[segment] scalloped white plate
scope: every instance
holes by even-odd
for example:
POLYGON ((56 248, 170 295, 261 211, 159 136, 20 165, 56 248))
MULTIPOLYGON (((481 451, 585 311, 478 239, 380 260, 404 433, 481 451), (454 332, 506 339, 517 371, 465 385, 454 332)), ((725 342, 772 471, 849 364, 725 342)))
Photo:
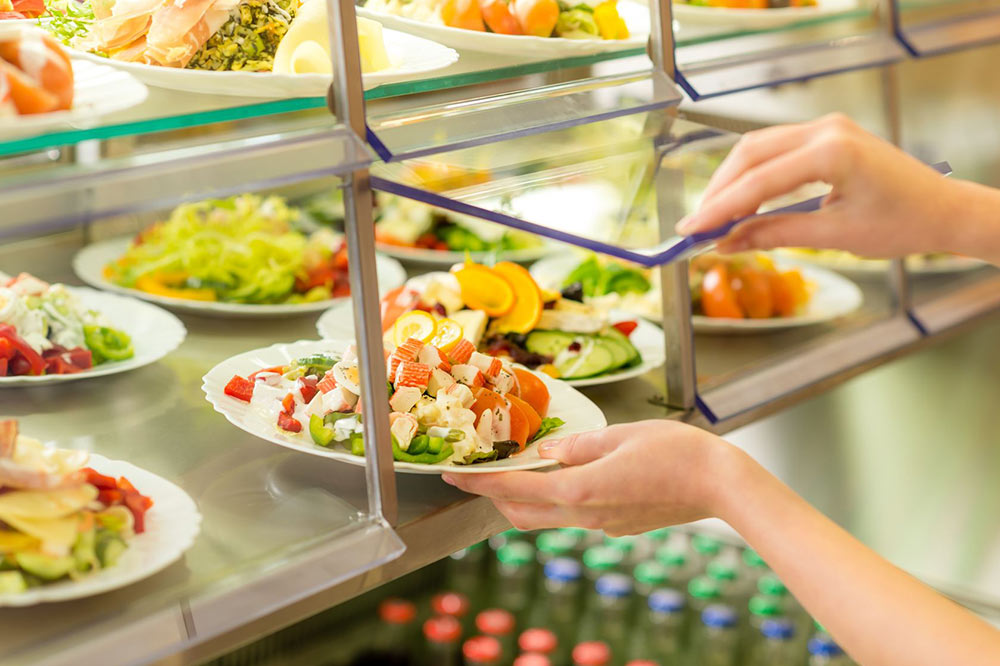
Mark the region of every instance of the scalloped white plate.
MULTIPOLYGON (((210 71, 157 66, 112 60, 89 53, 67 48, 75 56, 96 63, 102 63, 131 74, 148 85, 181 91, 222 95, 269 98, 306 97, 325 97, 332 79, 328 74, 280 74, 269 72, 210 71)), ((367 90, 384 84, 425 77, 428 73, 448 67, 458 61, 459 55, 452 49, 425 38, 386 28, 383 33, 386 50, 392 65, 389 69, 362 75, 363 87, 367 90)))
MULTIPOLYGON (((869 259, 858 257, 848 252, 832 250, 817 253, 790 248, 774 250, 778 255, 788 257, 794 261, 806 263, 832 270, 859 279, 884 278, 889 267, 889 259, 869 259)), ((909 273, 917 276, 940 275, 965 272, 985 267, 988 263, 978 259, 958 255, 934 256, 913 255, 906 257, 906 266, 909 273)))
MULTIPOLYGON (((455 264, 464 262, 466 258, 466 253, 455 251, 446 251, 421 248, 410 248, 380 243, 376 243, 376 248, 379 252, 405 263, 442 269, 446 270, 455 264)), ((553 252, 553 248, 549 244, 536 247, 514 250, 479 252, 469 252, 469 257, 473 262, 491 264, 496 261, 510 261, 518 263, 526 263, 535 261, 553 252)))
POLYGON ((117 564, 76 581, 67 580, 32 588, 19 594, 0 594, 0 607, 28 606, 44 602, 64 601, 100 594, 132 584, 155 574, 177 561, 193 544, 200 531, 201 516, 193 499, 178 486, 152 473, 127 462, 113 460, 91 453, 89 465, 101 473, 117 477, 124 476, 143 494, 152 498, 154 503, 146 515, 146 530, 133 538, 117 564))
POLYGON ((104 313, 112 324, 130 335, 135 353, 131 359, 105 363, 80 373, 53 375, 0 377, 0 388, 20 386, 61 383, 115 374, 132 370, 154 363, 176 349, 186 337, 186 328, 176 316, 160 308, 133 298, 111 294, 84 287, 66 287, 69 291, 78 296, 85 307, 104 313))
POLYGON ((650 32, 650 20, 648 7, 631 0, 621 0, 618 5, 619 12, 630 31, 630 37, 622 40, 574 39, 520 35, 506 35, 444 26, 359 7, 356 14, 378 21, 391 28, 427 37, 452 48, 507 56, 555 58, 581 56, 628 49, 645 48, 650 32))
MULTIPOLYGON (((559 380, 574 387, 581 387, 608 384, 640 376, 663 365, 666 360, 664 335, 661 328, 647 320, 632 314, 613 309, 609 314, 611 322, 634 320, 638 325, 629 338, 641 355, 643 361, 638 365, 598 376, 579 379, 559 380)), ((355 338, 353 312, 349 303, 336 306, 323 313, 317 322, 317 330, 321 337, 328 340, 351 339, 355 338)))
MULTIPOLYGON (((208 402, 232 424, 250 434, 283 447, 360 466, 365 466, 365 458, 353 455, 340 445, 328 448, 315 445, 306 431, 298 434, 285 432, 246 403, 224 393, 224 388, 234 375, 244 376, 263 368, 286 364, 292 360, 316 353, 341 353, 350 342, 343 340, 325 340, 321 341, 299 341, 287 344, 279 344, 237 355, 218 364, 203 377, 203 388, 208 402)), ((529 445, 525 451, 506 459, 469 466, 394 462, 394 469, 399 472, 424 474, 457 473, 476 473, 536 469, 555 465, 555 461, 538 457, 536 444, 540 441, 562 438, 574 433, 594 430, 606 427, 607 423, 602 411, 589 399, 566 384, 536 372, 551 392, 548 416, 561 418, 567 423, 547 436, 529 445)))
MULTIPOLYGON (((97 288, 124 294, 148 301, 176 311, 215 317, 263 317, 288 316, 320 312, 334 305, 344 302, 350 302, 350 296, 307 303, 262 305, 185 300, 164 297, 117 285, 107 280, 103 274, 104 267, 124 254, 131 241, 131 237, 121 237, 88 245, 76 254, 73 260, 73 270, 81 280, 97 288)), ((376 266, 380 290, 387 291, 400 286, 406 279, 406 272, 400 264, 392 258, 376 255, 376 266)))
POLYGON ((800 22, 832 17, 858 9, 858 0, 819 0, 819 5, 811 7, 789 7, 766 9, 747 9, 701 6, 675 2, 672 7, 673 18, 683 25, 715 26, 738 30, 775 28, 800 22))

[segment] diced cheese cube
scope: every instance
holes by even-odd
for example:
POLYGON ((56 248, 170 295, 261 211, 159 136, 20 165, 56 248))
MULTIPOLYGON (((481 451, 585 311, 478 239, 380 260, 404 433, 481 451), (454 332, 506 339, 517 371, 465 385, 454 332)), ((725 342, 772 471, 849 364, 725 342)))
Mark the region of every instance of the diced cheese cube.
POLYGON ((477 388, 482 387, 485 383, 485 379, 483 374, 477 367, 467 364, 453 365, 451 374, 457 382, 473 388, 477 388))
POLYGON ((437 368, 433 368, 427 389, 427 393, 432 396, 437 396, 438 392, 451 386, 456 384, 456 380, 449 373, 437 368))
POLYGON ((399 388, 395 391, 389 401, 392 411, 406 413, 410 411, 420 398, 423 392, 420 388, 406 386, 399 388))
POLYGON ((486 313, 480 310, 474 310, 464 309, 452 314, 451 318, 459 324, 462 328, 464 337, 471 342, 474 346, 478 346, 485 333, 488 320, 486 313))

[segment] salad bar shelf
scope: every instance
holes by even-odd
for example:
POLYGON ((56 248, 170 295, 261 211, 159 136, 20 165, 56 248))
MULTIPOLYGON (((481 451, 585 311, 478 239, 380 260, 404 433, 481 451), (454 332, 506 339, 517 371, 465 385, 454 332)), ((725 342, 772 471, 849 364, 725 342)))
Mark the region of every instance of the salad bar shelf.
POLYGON ((927 57, 962 49, 979 47, 1000 41, 1000 4, 992 0, 955 0, 940 2, 902 2, 897 10, 898 19, 895 31, 898 38, 910 54, 916 57, 927 57))

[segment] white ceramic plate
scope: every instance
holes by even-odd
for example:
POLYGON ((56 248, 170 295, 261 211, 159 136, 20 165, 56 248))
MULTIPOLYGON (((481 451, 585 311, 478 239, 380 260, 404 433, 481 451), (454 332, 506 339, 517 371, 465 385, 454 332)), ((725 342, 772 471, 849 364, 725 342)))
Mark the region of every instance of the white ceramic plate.
MULTIPOLYGON (((847 252, 835 251, 823 251, 819 254, 793 249, 783 249, 775 251, 795 261, 814 265, 833 270, 858 279, 884 278, 889 267, 889 260, 860 258, 847 252)), ((955 255, 934 255, 930 256, 914 255, 906 258, 906 265, 909 272, 915 275, 936 275, 958 273, 978 269, 990 264, 977 259, 955 255)))
POLYGON ((54 375, 0 377, 0 388, 31 385, 60 383, 126 372, 154 363, 176 349, 186 337, 186 329, 176 316, 158 307, 135 299, 80 287, 67 287, 73 294, 77 295, 85 307, 104 313, 113 326, 130 334, 135 354, 131 359, 105 363, 79 373, 54 375))
MULTIPOLYGON (((129 73, 149 85, 181 91, 247 97, 274 98, 301 97, 325 97, 331 81, 331 76, 320 74, 278 74, 270 72, 223 72, 174 68, 111 60, 93 54, 68 49, 76 56, 100 63, 104 63, 129 73)), ((393 66, 386 70, 362 75, 364 89, 371 89, 383 84, 419 78, 430 72, 450 66, 458 60, 458 54, 453 50, 433 41, 402 32, 386 29, 383 33, 387 53, 393 66)))
MULTIPOLYGON (((92 244, 84 248, 74 257, 73 264, 74 271, 81 280, 95 287, 128 295, 155 303, 176 311, 218 317, 240 317, 255 316, 272 317, 320 312, 340 302, 349 302, 349 297, 339 298, 309 303, 261 305, 215 302, 207 302, 161 297, 137 290, 120 286, 108 281, 103 274, 103 267, 122 256, 129 247, 132 237, 122 237, 92 244)), ((406 279, 405 269, 394 259, 376 255, 376 265, 380 289, 387 291, 401 285, 406 279)))
MULTIPOLYGON (((405 263, 442 269, 446 270, 455 264, 464 262, 466 258, 465 252, 435 250, 422 248, 409 248, 380 243, 376 243, 376 248, 379 252, 405 263)), ((554 251, 547 244, 532 248, 492 252, 470 252, 469 256, 474 262, 491 264, 495 261, 512 261, 518 263, 525 263, 535 261, 554 251)))
MULTIPOLYGON (((245 376, 262 368, 285 364, 297 358, 316 353, 341 353, 349 343, 344 340, 325 340, 321 341, 301 341, 250 351, 230 358, 217 365, 204 376, 202 386, 208 400, 229 422, 252 435, 287 448, 360 466, 365 464, 365 458, 353 455, 339 444, 329 449, 315 445, 305 430, 297 435, 283 431, 263 415, 252 409, 249 404, 224 394, 224 388, 234 375, 245 376)), ((456 473, 477 473, 533 469, 554 465, 555 461, 539 458, 536 443, 549 439, 557 439, 575 433, 600 429, 607 425, 604 415, 596 405, 582 394, 564 383, 539 374, 551 394, 548 416, 561 418, 567 423, 547 436, 529 445, 525 451, 506 459, 469 466, 451 465, 425 465, 413 463, 394 462, 395 471, 424 474, 456 473)))
POLYGON ((357 15, 380 21, 386 26, 399 30, 422 35, 455 49, 497 54, 506 56, 558 58, 589 55, 604 52, 640 48, 645 48, 650 31, 648 7, 631 0, 622 0, 618 5, 619 12, 629 29, 630 37, 624 40, 576 39, 497 34, 438 25, 359 7, 357 15))
POLYGON ((831 17, 855 10, 858 6, 857 0, 819 0, 819 5, 812 7, 791 7, 767 9, 742 9, 718 7, 698 6, 675 2, 673 6, 673 18, 683 25, 715 26, 738 30, 766 29, 780 27, 798 22, 831 17))
POLYGON ((0 118, 0 136, 7 136, 63 129, 83 129, 97 125, 99 117, 139 105, 146 99, 148 92, 146 86, 128 73, 105 64, 98 64, 78 59, 72 59, 74 75, 74 96, 73 107, 69 110, 41 114, 21 115, 0 118))
POLYGON ((153 500, 154 504, 145 517, 145 532, 134 537, 117 564, 76 581, 62 581, 30 589, 19 594, 0 594, 0 606, 28 606, 43 602, 64 601, 100 594, 132 584, 157 573, 176 561, 190 548, 200 531, 201 517, 194 501, 178 486, 154 474, 127 462, 111 460, 97 454, 91 454, 88 464, 102 474, 118 477, 123 476, 133 483, 139 491, 153 500))
MULTIPOLYGON (((593 386, 612 383, 636 377, 661 366, 665 361, 665 344, 662 330, 651 322, 622 311, 611 311, 609 314, 611 323, 629 320, 635 320, 639 326, 631 333, 630 340, 642 356, 642 362, 638 365, 615 372, 589 378, 564 380, 568 384, 575 387, 593 386)), ((324 312, 317 322, 317 330, 321 337, 328 340, 355 339, 353 312, 349 303, 336 306, 324 312)))
MULTIPOLYGON (((793 317, 761 319, 724 319, 693 315, 692 320, 694 329, 699 332, 712 333, 749 333, 780 330, 823 323, 851 313, 862 305, 863 297, 860 288, 850 280, 834 272, 779 257, 775 261, 780 269, 798 268, 813 287, 812 297, 802 313, 793 317)), ((532 265, 530 272, 542 287, 555 289, 560 288, 564 279, 583 259, 576 253, 563 253, 547 257, 532 265)), ((648 309, 638 315, 647 317, 660 311, 658 295, 650 295, 648 309)))

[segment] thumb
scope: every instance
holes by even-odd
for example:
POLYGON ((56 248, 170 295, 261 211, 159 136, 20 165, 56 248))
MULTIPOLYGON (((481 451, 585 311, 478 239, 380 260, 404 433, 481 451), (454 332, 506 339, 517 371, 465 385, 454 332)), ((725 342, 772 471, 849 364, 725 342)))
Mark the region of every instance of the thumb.
POLYGON ((606 455, 618 447, 623 438, 614 435, 614 428, 604 428, 600 430, 573 434, 559 440, 543 442, 539 446, 539 456, 543 458, 554 459, 565 465, 582 465, 593 461, 606 455))

